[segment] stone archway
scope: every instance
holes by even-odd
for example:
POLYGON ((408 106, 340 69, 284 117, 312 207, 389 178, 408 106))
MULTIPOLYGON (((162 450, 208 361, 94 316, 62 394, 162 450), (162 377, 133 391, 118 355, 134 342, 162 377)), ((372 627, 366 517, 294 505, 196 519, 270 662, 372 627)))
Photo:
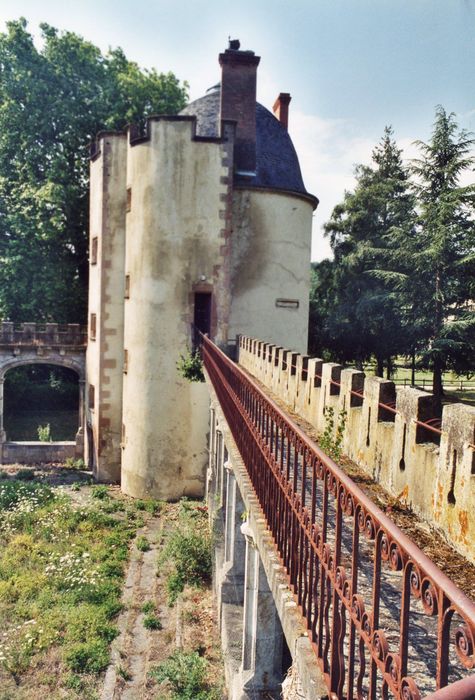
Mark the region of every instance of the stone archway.
POLYGON ((4 322, 0 324, 0 464, 4 461, 5 448, 7 444, 3 421, 4 409, 4 384, 5 376, 9 370, 21 366, 40 364, 44 364, 72 369, 78 376, 79 384, 79 426, 76 436, 75 456, 83 456, 84 442, 84 411, 86 330, 77 325, 61 326, 57 324, 47 324, 41 326, 34 324, 24 324, 15 328, 14 323, 4 322))

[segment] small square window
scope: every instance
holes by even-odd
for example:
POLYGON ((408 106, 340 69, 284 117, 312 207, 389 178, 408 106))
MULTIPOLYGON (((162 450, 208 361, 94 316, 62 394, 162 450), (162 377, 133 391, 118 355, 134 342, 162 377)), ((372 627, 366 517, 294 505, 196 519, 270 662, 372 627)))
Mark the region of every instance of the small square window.
POLYGON ((98 244, 98 240, 97 236, 92 238, 91 247, 91 257, 90 261, 91 265, 93 265, 97 264, 98 244))
POLYGON ((96 328, 97 318, 95 313, 91 313, 90 316, 90 340, 95 340, 96 338, 96 328))

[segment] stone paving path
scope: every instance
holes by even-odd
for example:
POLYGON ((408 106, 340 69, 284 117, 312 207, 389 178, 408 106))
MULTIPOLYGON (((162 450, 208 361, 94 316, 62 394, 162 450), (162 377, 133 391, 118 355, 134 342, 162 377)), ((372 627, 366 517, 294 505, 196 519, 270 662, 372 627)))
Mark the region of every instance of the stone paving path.
POLYGON ((151 666, 157 661, 164 646, 164 632, 147 630, 143 625, 144 614, 140 609, 146 601, 153 601, 157 606, 156 613, 165 628, 168 624, 169 608, 160 602, 159 579, 157 575, 157 549, 161 534, 162 524, 160 517, 152 517, 136 534, 146 536, 150 544, 150 550, 145 552, 140 551, 133 545, 131 556, 124 586, 123 599, 124 609, 119 617, 118 626, 120 633, 112 645, 111 662, 107 670, 101 695, 101 700, 146 700, 156 697, 156 686, 148 676, 151 666))

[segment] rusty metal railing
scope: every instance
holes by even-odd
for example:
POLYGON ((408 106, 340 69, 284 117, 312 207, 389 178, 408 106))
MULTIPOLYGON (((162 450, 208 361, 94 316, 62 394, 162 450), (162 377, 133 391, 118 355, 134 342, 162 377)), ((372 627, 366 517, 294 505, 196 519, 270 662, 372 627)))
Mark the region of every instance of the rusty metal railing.
POLYGON ((203 338, 203 357, 205 366, 246 467, 304 621, 331 698, 349 700, 378 699, 418 700, 453 683, 453 700, 467 700, 472 697, 473 683, 458 683, 475 664, 475 606, 373 502, 363 493, 341 469, 315 445, 243 371, 233 363, 208 339, 203 338))

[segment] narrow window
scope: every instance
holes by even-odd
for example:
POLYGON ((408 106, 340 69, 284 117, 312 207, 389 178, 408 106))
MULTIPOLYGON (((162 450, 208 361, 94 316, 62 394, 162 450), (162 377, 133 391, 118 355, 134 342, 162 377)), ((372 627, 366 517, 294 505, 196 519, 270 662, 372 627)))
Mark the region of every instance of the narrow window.
POLYGON ((90 316, 90 340, 95 340, 96 338, 96 318, 97 318, 95 313, 91 313, 90 316))
POLYGON ((128 350, 126 349, 124 349, 124 353, 123 372, 126 373, 127 373, 128 367, 128 350))
POLYGON ((194 296, 194 331, 193 335, 195 348, 200 345, 200 332, 209 335, 211 330, 211 305, 212 297, 211 293, 196 292, 194 296))
POLYGON ((94 409, 95 403, 95 388, 94 386, 90 384, 88 388, 88 405, 90 409, 94 409))
POLYGON ((126 212, 130 212, 131 210, 131 206, 132 192, 131 187, 128 187, 126 191, 126 212))
POLYGON ((122 423, 121 428, 121 447, 123 448, 125 447, 126 437, 126 428, 124 423, 122 423))
POLYGON ((130 275, 126 275, 125 277, 125 281, 124 298, 128 299, 129 297, 130 299, 130 275))
POLYGON ((91 265, 93 265, 97 264, 98 243, 98 238, 93 236, 91 246, 91 265))

